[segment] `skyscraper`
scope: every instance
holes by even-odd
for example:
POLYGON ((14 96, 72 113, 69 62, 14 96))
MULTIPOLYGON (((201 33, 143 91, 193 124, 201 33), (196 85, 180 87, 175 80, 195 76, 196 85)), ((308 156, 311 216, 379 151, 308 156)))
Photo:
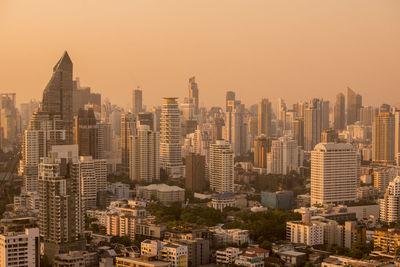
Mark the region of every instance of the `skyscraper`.
POLYGON ((205 156, 197 154, 191 153, 190 154, 186 156, 186 171, 185 188, 190 191, 193 192, 202 192, 206 189, 205 187, 206 183, 205 170, 205 156))
POLYGON ((12 147, 16 142, 17 135, 21 131, 17 120, 16 97, 15 93, 4 93, 0 95, 0 127, 2 130, 2 134, 0 137, 4 140, 0 140, 1 147, 3 150, 7 150, 12 149, 12 147))
POLYGON ((79 156, 90 156, 95 159, 99 158, 98 143, 98 133, 96 123, 96 118, 94 114, 93 109, 87 109, 89 110, 80 109, 77 116, 75 116, 75 126, 74 143, 79 145, 79 156))
POLYGON ((49 114, 50 115, 60 115, 62 120, 64 121, 64 128, 66 131, 66 139, 68 144, 73 144, 73 135, 72 131, 73 119, 72 101, 73 87, 73 64, 67 52, 65 52, 53 69, 53 74, 43 93, 43 97, 42 102, 41 111, 49 114))
POLYGON ((121 114, 121 155, 122 153, 121 160, 121 165, 122 171, 128 173, 129 171, 129 162, 130 136, 132 135, 133 131, 136 127, 136 123, 135 116, 131 113, 121 114))
POLYGON ((271 137, 272 133, 272 128, 271 124, 272 118, 272 113, 271 102, 267 99, 262 99, 259 104, 258 107, 258 135, 262 135, 263 134, 267 137, 271 137))
POLYGON ((380 112, 375 118, 373 123, 372 134, 373 162, 388 164, 395 163, 395 117, 392 113, 386 112, 380 112))
POLYGON ((304 146, 304 119, 302 118, 297 118, 299 119, 295 119, 292 124, 293 138, 297 141, 298 147, 299 145, 302 149, 304 146))
POLYGON ((321 123, 320 116, 321 116, 319 108, 315 107, 311 107, 304 110, 304 150, 309 151, 313 150, 315 145, 319 143, 320 142, 321 134, 321 123))
POLYGON ((197 84, 195 80, 195 78, 194 76, 189 79, 188 89, 189 91, 189 103, 192 103, 194 106, 194 113, 195 115, 199 114, 199 92, 197 84))
POLYGON ((356 199, 358 165, 356 152, 351 144, 337 143, 319 143, 311 153, 311 205, 318 204, 341 203, 357 200, 356 199))
POLYGON ((254 167, 259 168, 267 169, 267 155, 271 150, 271 139, 266 137, 264 135, 260 136, 254 140, 254 167))
POLYGON ((345 98, 344 94, 340 93, 336 95, 336 100, 334 108, 334 129, 337 130, 341 130, 345 129, 345 119, 346 121, 345 112, 345 98))
POLYGON ((139 89, 139 88, 132 90, 132 113, 135 115, 139 114, 138 113, 143 111, 142 104, 142 90, 139 89))
POLYGON ((226 139, 232 144, 233 150, 235 155, 241 155, 247 152, 247 137, 248 127, 246 118, 245 113, 245 106, 239 101, 235 101, 234 107, 227 112, 226 115, 225 125, 226 133, 226 139))
POLYGON ((170 97, 168 98, 164 98, 164 102, 162 106, 161 120, 160 125, 160 163, 161 167, 165 169, 169 174, 176 177, 180 177, 182 174, 183 165, 182 162, 181 149, 180 136, 181 134, 180 113, 177 101, 178 98, 170 97))
POLYGON ((361 95, 355 93, 352 89, 348 87, 347 90, 347 125, 349 125, 353 124, 360 119, 360 115, 359 113, 360 109, 362 106, 362 99, 361 95))
POLYGON ((302 165, 302 152, 299 148, 296 141, 288 138, 289 137, 281 137, 277 140, 272 140, 271 145, 271 151, 268 155, 268 159, 267 168, 269 173, 286 175, 293 171, 299 173, 302 165))
POLYGON ((226 111, 230 111, 228 110, 233 108, 232 107, 229 103, 233 101, 234 103, 235 101, 235 92, 231 91, 227 91, 226 94, 226 111))
POLYGON ((377 111, 378 111, 375 107, 369 106, 365 107, 361 107, 360 112, 360 121, 363 125, 368 126, 372 126, 374 120, 376 115, 378 114, 377 111))
POLYGON ((209 158, 209 173, 210 189, 218 193, 232 193, 234 190, 234 156, 232 148, 230 143, 224 140, 217 140, 216 143, 210 145, 209 158))
POLYGON ((160 180, 160 164, 159 141, 159 133, 152 131, 148 125, 142 124, 144 125, 138 125, 136 129, 134 129, 130 138, 130 156, 129 161, 130 179, 134 181, 142 181, 151 183, 155 180, 160 180))

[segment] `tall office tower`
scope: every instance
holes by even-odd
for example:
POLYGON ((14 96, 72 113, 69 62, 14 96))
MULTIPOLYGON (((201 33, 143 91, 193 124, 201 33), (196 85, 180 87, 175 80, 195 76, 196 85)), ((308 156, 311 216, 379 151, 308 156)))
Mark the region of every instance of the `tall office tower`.
POLYGON ((27 228, 22 232, 7 231, 0 234, 0 266, 4 267, 9 266, 40 267, 40 245, 39 228, 27 228))
POLYGON ((193 77, 189 78, 188 91, 189 89, 189 103, 193 104, 194 106, 194 113, 195 115, 199 114, 199 92, 197 84, 195 80, 195 79, 194 75, 193 77))
POLYGON ((267 99, 262 99, 259 104, 258 107, 258 135, 262 135, 263 134, 267 137, 271 137, 272 135, 272 128, 271 124, 272 118, 272 113, 271 102, 267 99))
POLYGON ((360 119, 359 111, 362 106, 362 99, 361 95, 355 93, 352 89, 348 87, 347 90, 347 125, 349 125, 353 124, 360 119))
POLYGON ((152 182, 160 179, 160 163, 159 140, 159 133, 152 131, 148 125, 138 125, 130 137, 130 180, 137 181, 152 182))
POLYGON ((96 112, 100 113, 101 111, 101 94, 93 93, 91 92, 91 88, 89 87, 83 87, 80 85, 80 81, 78 77, 73 81, 72 102, 72 106, 73 114, 74 116, 78 115, 78 113, 80 109, 85 109, 85 106, 88 105, 92 106, 93 110, 96 112))
POLYGON ((344 94, 340 93, 336 95, 336 100, 334 108, 334 129, 337 130, 344 130, 346 125, 345 102, 345 98, 344 94))
POLYGON ((17 140, 17 136, 20 132, 20 128, 18 124, 18 120, 17 116, 18 112, 16 108, 16 93, 4 93, 0 95, 0 127, 2 130, 2 136, 0 136, 3 140, 2 145, 3 150, 7 146, 8 146, 7 150, 11 149, 17 140))
POLYGON ((286 110, 286 115, 283 126, 283 130, 287 132, 286 133, 293 130, 292 125, 293 127, 293 122, 297 117, 297 115, 295 111, 293 110, 288 110, 287 112, 286 110))
POLYGON ((360 121, 363 125, 368 126, 372 126, 374 118, 378 114, 377 111, 378 111, 375 107, 369 106, 365 107, 361 107, 360 112, 360 121))
POLYGON ((143 111, 142 104, 142 90, 139 89, 139 88, 132 90, 132 113, 135 115, 143 111))
POLYGON ((155 131, 160 132, 161 119, 161 115, 162 111, 161 107, 153 107, 151 111, 153 114, 153 116, 155 124, 155 131))
POLYGON ((257 136, 258 134, 258 117, 254 116, 250 116, 248 120, 248 134, 253 137, 257 136))
POLYGON ((191 153, 186 156, 186 170, 185 189, 189 190, 191 192, 202 192, 206 190, 206 186, 205 163, 205 156, 199 154, 191 153))
POLYGON ((330 105, 329 101, 325 101, 321 99, 319 102, 321 113, 321 131, 325 130, 330 128, 329 117, 330 110, 329 103, 330 105))
POLYGON ((311 153, 311 205, 318 204, 342 203, 356 200, 357 180, 357 165, 357 154, 352 145, 351 144, 337 143, 319 143, 311 153))
POLYGON ((67 52, 66 51, 53 69, 53 74, 49 82, 44 90, 43 95, 41 110, 42 112, 46 112, 50 115, 61 115, 61 118, 64 122, 64 128, 66 131, 66 139, 68 144, 73 144, 73 112, 72 108, 73 74, 73 64, 67 52))
POLYGON ((378 163, 389 164, 395 163, 395 117, 392 113, 386 112, 380 112, 375 118, 373 123, 372 136, 373 161, 378 163))
POLYGON ((379 112, 391 112, 391 106, 388 104, 382 104, 379 108, 379 112))
POLYGON ((247 122, 245 112, 245 108, 244 104, 241 104, 240 101, 236 101, 233 108, 229 110, 226 114, 225 126, 226 132, 226 140, 230 142, 232 145, 235 155, 241 155, 247 152, 247 122))
POLYGON ((226 94, 226 112, 227 112, 232 109, 232 107, 229 103, 233 101, 234 103, 235 101, 235 92, 231 91, 227 91, 226 94))
POLYGON ((322 130, 321 137, 321 142, 324 143, 337 143, 338 141, 338 133, 333 129, 327 129, 323 131, 322 130))
POLYGON ((313 107, 304 110, 304 150, 309 151, 313 150, 315 145, 319 143, 320 142, 321 134, 321 122, 320 118, 321 114, 319 108, 313 107))
MULTIPOLYGON (((394 112, 395 122, 395 157, 396 161, 398 161, 400 153, 400 111, 396 111, 394 112)), ((398 165, 400 165, 400 162, 397 162, 398 165)))
POLYGON ((96 124, 97 138, 97 157, 98 159, 102 159, 106 158, 106 154, 111 151, 112 151, 112 141, 113 137, 112 133, 111 124, 103 122, 97 122, 96 124))
POLYGON ((85 212, 89 209, 95 209, 97 200, 97 192, 101 191, 106 190, 107 186, 107 165, 106 160, 102 159, 94 159, 90 156, 81 156, 78 160, 74 159, 71 168, 71 177, 81 182, 80 183, 80 193, 82 204, 83 211, 85 212))
POLYGON ((221 140, 223 137, 223 127, 225 124, 223 119, 221 118, 216 117, 212 123, 212 130, 211 135, 212 143, 215 143, 217 139, 218 140, 221 140))
POLYGON ((110 122, 112 129, 114 135, 117 136, 121 136, 121 120, 122 114, 121 110, 117 109, 116 109, 112 111, 110 118, 110 122))
POLYGON ((224 140, 217 140, 216 143, 210 145, 209 158, 209 165, 208 169, 209 173, 210 189, 218 193, 234 193, 234 155, 231 144, 224 140))
POLYGON ((40 202, 39 217, 40 235, 44 243, 44 252, 48 257, 51 262, 55 255, 61 251, 78 250, 84 250, 85 241, 79 242, 79 238, 83 235, 84 227, 84 217, 80 192, 80 182, 76 177, 71 175, 71 161, 66 159, 44 157, 40 159, 39 170, 39 194, 40 202))
POLYGON ((52 145, 65 145, 67 142, 66 137, 67 135, 64 126, 64 121, 62 120, 60 115, 56 115, 52 116, 47 113, 36 111, 32 116, 27 130, 25 130, 22 143, 22 158, 20 162, 20 171, 23 175, 24 186, 26 191, 37 191, 38 187, 38 165, 41 157, 46 157, 51 150, 52 145))
POLYGON ((304 119, 300 118, 293 120, 292 126, 293 138, 297 141, 298 147, 299 145, 302 149, 304 146, 304 119))
POLYGON ((147 125, 149 126, 151 131, 154 131, 155 127, 155 125, 154 114, 151 112, 140 112, 136 117, 137 125, 147 125))
POLYGON ((266 137, 262 135, 254 140, 254 163, 253 163, 255 168, 261 168, 266 169, 267 167, 267 155, 271 150, 271 139, 266 137))
POLYGON ((136 123, 135 116, 131 113, 121 114, 121 155, 122 153, 121 160, 121 165, 122 171, 128 173, 129 171, 129 155, 130 143, 129 145, 130 137, 136 127, 136 123))
POLYGON ((75 116, 75 126, 74 143, 79 145, 79 156, 90 156, 96 159, 99 158, 98 151, 98 133, 96 123, 96 118, 93 109, 84 110, 86 109, 80 109, 77 116, 75 116))
POLYGON ((290 173, 292 171, 299 173, 302 165, 302 158, 303 160, 302 152, 297 144, 296 140, 292 140, 287 137, 281 137, 277 140, 272 140, 271 145, 271 151, 268 155, 267 164, 267 168, 269 173, 277 174, 281 174, 285 175, 290 173))
POLYGON ((164 102, 162 106, 161 120, 160 125, 160 163, 161 167, 165 169, 170 176, 178 177, 182 175, 182 170, 183 166, 181 152, 181 147, 180 138, 181 132, 180 117, 180 113, 177 101, 177 98, 172 97, 170 98, 164 98, 164 102))
POLYGON ((388 187, 387 188, 383 199, 380 200, 380 220, 386 222, 386 223, 397 222, 400 220, 400 176, 397 176, 394 180, 390 182, 388 187))
POLYGON ((22 131, 24 131, 28 126, 29 121, 34 112, 39 106, 39 102, 31 99, 30 101, 26 103, 22 103, 20 106, 21 118, 22 127, 22 131))
POLYGON ((398 175, 398 170, 394 167, 381 167, 373 170, 373 182, 374 188, 376 188, 378 192, 381 196, 385 193, 386 189, 391 181, 398 175))
POLYGON ((276 115, 277 115, 277 119, 281 121, 284 121, 286 116, 285 117, 285 113, 287 109, 287 107, 284 100, 282 98, 278 98, 277 106, 277 110, 276 115))

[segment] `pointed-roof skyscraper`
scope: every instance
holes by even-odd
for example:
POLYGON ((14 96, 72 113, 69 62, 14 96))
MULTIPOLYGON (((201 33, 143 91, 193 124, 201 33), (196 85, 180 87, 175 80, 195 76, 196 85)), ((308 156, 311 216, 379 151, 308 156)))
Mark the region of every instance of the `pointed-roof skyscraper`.
POLYGON ((60 115, 62 120, 65 122, 65 128, 68 133, 67 139, 70 142, 67 143, 72 143, 72 133, 73 117, 72 102, 73 80, 73 64, 66 50, 63 55, 54 67, 52 76, 49 82, 45 88, 43 93, 43 97, 42 102, 41 111, 49 114, 50 115, 60 115))

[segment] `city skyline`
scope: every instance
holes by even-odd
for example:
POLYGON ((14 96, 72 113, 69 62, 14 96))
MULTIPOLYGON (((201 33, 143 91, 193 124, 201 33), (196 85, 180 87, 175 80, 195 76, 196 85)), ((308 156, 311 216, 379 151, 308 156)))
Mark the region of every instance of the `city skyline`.
POLYGON ((345 91, 348 86, 364 96, 365 105, 378 105, 387 101, 396 106, 400 81, 394 70, 400 67, 400 54, 397 49, 400 40, 396 34, 400 25, 396 11, 400 6, 397 1, 381 4, 369 1, 369 5, 354 0, 344 3, 311 1, 307 4, 296 1, 289 6, 283 3, 266 1, 249 3, 240 1, 230 3, 227 9, 224 1, 213 3, 214 10, 207 8, 210 3, 187 3, 176 7, 176 11, 167 4, 151 2, 139 3, 135 1, 125 2, 119 6, 112 6, 104 1, 79 3, 74 1, 67 6, 45 0, 40 9, 25 2, 28 12, 21 10, 19 1, 2 1, 0 27, 4 37, 0 66, 3 91, 18 93, 17 104, 26 102, 33 98, 38 99, 49 77, 49 66, 66 49, 75 63, 75 76, 79 76, 83 83, 122 107, 130 106, 130 92, 139 85, 143 91, 144 106, 161 105, 160 91, 179 98, 181 103, 186 95, 187 79, 196 75, 200 96, 200 105, 212 106, 221 105, 226 91, 233 90, 246 106, 257 103, 260 95, 273 101, 281 96, 289 103, 309 99, 312 95, 333 101, 336 94, 345 91), (55 16, 46 11, 66 8, 55 16), (35 29, 42 38, 34 38, 31 33, 35 29), (25 73, 25 79, 17 79, 16 74, 25 73), (66 14, 72 14, 74 19, 66 20, 66 14), (384 94, 392 94, 393 98, 384 98, 384 94), (222 11, 225 15, 224 20, 218 17, 222 11), (183 15, 169 19, 178 12, 183 15), (151 10, 153 15, 143 17, 151 10), (19 34, 18 39, 14 35, 15 31, 19 34))

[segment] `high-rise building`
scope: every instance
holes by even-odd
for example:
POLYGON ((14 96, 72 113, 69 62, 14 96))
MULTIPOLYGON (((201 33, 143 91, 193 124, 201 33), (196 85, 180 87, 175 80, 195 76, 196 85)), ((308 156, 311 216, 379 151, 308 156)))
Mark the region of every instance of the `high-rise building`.
POLYGON ((131 113, 121 114, 121 155, 122 153, 121 160, 121 165, 122 171, 128 173, 129 171, 129 161, 130 137, 136 127, 136 123, 135 116, 131 113))
MULTIPOLYGON (((395 120, 395 155, 395 159, 398 159, 400 155, 400 111, 396 111, 394 114, 395 120)), ((400 162, 397 162, 398 165, 400 165, 400 162)))
POLYGON ((142 104, 142 90, 139 89, 139 88, 132 90, 132 112, 135 116, 136 115, 143 111, 142 104))
POLYGON ((170 176, 179 177, 182 175, 183 163, 182 164, 181 147, 180 138, 181 132, 180 115, 179 106, 178 108, 177 98, 170 97, 168 98, 164 98, 164 102, 162 106, 161 120, 160 125, 160 163, 161 167, 165 169, 170 176))
POLYGON ((45 112, 36 111, 32 116, 28 128, 24 133, 22 143, 22 158, 20 162, 20 171, 23 175, 24 185, 26 191, 37 191, 38 187, 38 165, 41 157, 46 157, 51 150, 51 147, 55 145, 63 145, 67 144, 67 135, 64 126, 64 122, 59 115, 50 115, 45 112))
POLYGON ((360 110, 360 121, 363 125, 368 126, 372 126, 373 122, 378 110, 375 107, 369 106, 365 107, 361 107, 360 110))
POLYGON ((258 107, 258 134, 259 136, 263 134, 267 137, 271 137, 272 135, 272 128, 271 124, 272 118, 272 113, 271 102, 267 99, 262 99, 259 104, 258 107))
POLYGON ((375 118, 373 124, 372 137, 373 161, 378 163, 389 164, 395 163, 395 117, 392 113, 386 112, 380 112, 375 118))
POLYGON ((319 143, 320 142, 321 134, 321 122, 320 118, 321 114, 319 109, 315 107, 311 107, 304 110, 304 150, 309 151, 313 150, 315 145, 319 143))
POLYGON ((232 109, 232 105, 228 104, 233 101, 234 103, 235 101, 235 92, 231 91, 227 91, 226 94, 226 110, 227 112, 232 109))
POLYGON ((77 116, 80 109, 85 109, 85 105, 90 105, 94 111, 100 113, 101 111, 101 94, 96 93, 92 93, 90 87, 83 87, 80 85, 80 81, 78 77, 73 81, 72 102, 73 115, 77 116))
POLYGON ((352 89, 348 87, 347 90, 347 125, 350 125, 355 123, 355 122, 360 120, 360 110, 362 106, 362 99, 361 95, 355 93, 352 89))
POLYGON ((21 119, 22 127, 22 131, 24 131, 27 127, 30 119, 35 110, 39 107, 39 102, 31 99, 30 101, 26 103, 22 103, 20 106, 21 119))
POLYGON ((318 204, 341 203, 355 201, 356 199, 358 165, 356 152, 351 144, 337 143, 319 143, 311 153, 311 205, 318 204))
POLYGON ((333 129, 326 129, 322 131, 321 136, 321 142, 324 143, 337 143, 338 141, 338 132, 333 129))
POLYGON ((234 155, 231 144, 224 140, 217 140, 216 143, 210 145, 209 160, 209 165, 208 169, 209 173, 210 189, 218 193, 230 193, 234 191, 234 155))
POLYGON ((398 172, 396 168, 392 167, 382 167, 374 169, 373 174, 373 184, 376 189, 381 196, 385 193, 386 189, 391 181, 398 175, 398 172))
POLYGON ((55 254, 65 250, 83 250, 85 242, 79 242, 80 235, 82 236, 84 229, 84 216, 80 192, 80 181, 76 177, 71 175, 71 161, 67 159, 53 158, 44 157, 40 159, 39 170, 39 194, 40 202, 39 217, 40 235, 44 243, 44 251, 51 261, 55 254))
POLYGON ((197 84, 195 80, 195 78, 194 76, 189 79, 188 89, 189 91, 189 103, 193 104, 194 106, 194 113, 195 115, 199 114, 199 92, 197 84))
POLYGON ((385 222, 387 223, 396 222, 400 220, 400 176, 397 176, 394 180, 390 182, 387 188, 383 199, 380 200, 380 220, 385 222))
POLYGON ((155 128, 154 115, 152 112, 139 112, 141 113, 137 114, 136 121, 137 119, 137 125, 147 125, 149 126, 151 131, 154 131, 155 128))
POLYGON ((226 114, 225 126, 226 132, 226 138, 232 145, 235 155, 241 155, 247 152, 247 132, 248 128, 247 123, 245 112, 245 106, 240 101, 236 101, 233 108, 229 111, 226 114))
POLYGON ((130 156, 129 161, 130 179, 136 181, 152 182, 160 179, 160 163, 159 140, 159 133, 151 130, 149 126, 144 124, 142 125, 138 125, 136 129, 134 129, 130 138, 130 156))
POLYGON ((2 135, 0 135, 0 139, 0 144, 3 150, 8 150, 12 149, 12 146, 16 143, 17 135, 20 131, 20 129, 17 116, 18 112, 16 108, 16 93, 4 93, 0 95, 0 127, 2 131, 2 135))
POLYGON ((89 209, 96 209, 97 192, 101 191, 106 190, 107 186, 107 165, 106 160, 102 159, 94 159, 90 156, 82 156, 77 160, 73 160, 71 167, 71 176, 75 179, 80 180, 80 194, 82 203, 82 207, 85 213, 89 209))
POLYGON ((221 118, 217 118, 219 117, 215 118, 213 122, 212 123, 212 134, 211 140, 212 138, 212 143, 215 143, 217 139, 218 140, 221 140, 223 137, 223 132, 224 120, 221 118))
POLYGON ((298 147, 299 145, 302 149, 304 146, 304 119, 302 118, 297 118, 299 119, 295 119, 292 123, 293 124, 292 126, 293 138, 297 141, 298 147))
POLYGON ((26 228, 24 232, 7 232, 0 234, 0 266, 4 267, 9 266, 17 266, 36 267, 40 266, 40 245, 39 228, 26 228))
POLYGON ((74 143, 79 145, 79 156, 90 156, 96 159, 99 158, 98 143, 98 133, 96 123, 96 118, 93 109, 89 108, 88 110, 80 109, 77 116, 75 116, 75 126, 74 143))
POLYGON ((202 192, 207 189, 204 187, 206 186, 205 163, 205 156, 197 154, 191 153, 190 154, 186 156, 186 171, 185 188, 190 191, 193 192, 202 192))
POLYGON ((337 130, 344 130, 346 125, 345 102, 345 97, 343 93, 340 93, 336 95, 336 99, 334 109, 334 129, 337 130))
POLYGON ((263 135, 254 140, 254 161, 253 163, 254 167, 259 168, 267 169, 267 155, 271 150, 271 139, 266 137, 263 135))
POLYGON ((303 160, 302 152, 299 148, 296 141, 288 138, 289 137, 281 137, 277 140, 272 140, 271 145, 271 151, 268 155, 267 164, 269 173, 286 175, 293 171, 299 173, 302 165, 302 158, 303 160))
POLYGON ((66 132, 66 136, 67 144, 73 144, 73 109, 72 105, 73 83, 73 64, 67 52, 65 52, 53 69, 53 74, 49 82, 44 90, 41 108, 41 111, 47 113, 51 116, 56 115, 60 115, 62 120, 64 121, 64 128, 66 132))

